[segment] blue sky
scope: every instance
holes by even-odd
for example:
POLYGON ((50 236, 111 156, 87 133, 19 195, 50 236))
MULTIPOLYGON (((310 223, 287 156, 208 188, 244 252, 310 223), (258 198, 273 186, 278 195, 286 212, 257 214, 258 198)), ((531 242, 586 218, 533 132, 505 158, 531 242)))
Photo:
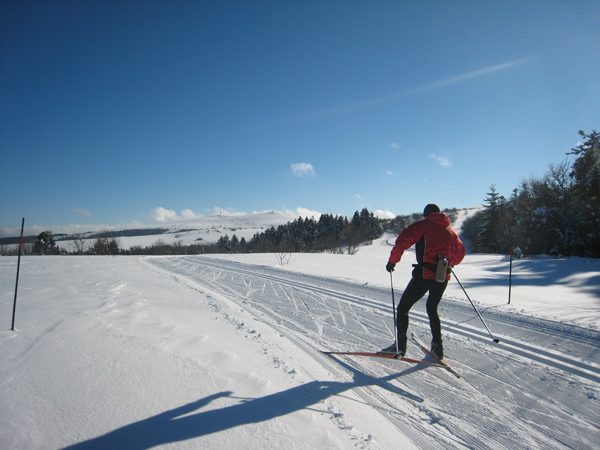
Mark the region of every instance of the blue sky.
POLYGON ((12 1, 0 3, 0 143, 2 150, 2 174, 0 178, 0 231, 11 235, 24 215, 29 225, 154 223, 153 212, 159 207, 178 216, 210 214, 217 208, 244 211, 303 208, 346 215, 364 207, 401 214, 420 211, 425 203, 434 202, 443 207, 466 207, 481 204, 491 184, 507 196, 524 178, 543 175, 550 164, 561 162, 578 141, 578 131, 600 128, 600 1, 413 1, 128 1, 52 2, 12 1))

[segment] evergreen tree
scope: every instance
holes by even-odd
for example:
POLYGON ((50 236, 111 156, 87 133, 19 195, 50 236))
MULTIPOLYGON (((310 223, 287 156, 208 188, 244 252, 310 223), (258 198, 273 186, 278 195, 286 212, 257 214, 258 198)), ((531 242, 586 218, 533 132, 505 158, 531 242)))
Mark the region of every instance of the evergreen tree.
POLYGON ((572 169, 574 200, 577 206, 578 215, 577 219, 578 227, 577 234, 579 238, 578 253, 584 256, 600 257, 600 133, 593 131, 589 134, 579 130, 580 137, 584 140, 569 153, 576 156, 572 169))
POLYGON ((248 244, 245 238, 243 236, 240 240, 239 248, 239 252, 242 253, 248 253, 248 244))
POLYGON ((511 198, 507 200, 500 196, 493 185, 485 198, 485 210, 464 222, 462 235, 473 242, 473 252, 504 252, 513 246, 518 246, 527 254, 539 254, 568 255, 600 257, 600 134, 595 131, 589 134, 579 131, 583 141, 570 152, 577 157, 570 168, 567 161, 551 165, 543 178, 531 178, 522 182, 519 187, 514 189, 511 198), (475 229, 479 230, 477 236, 473 236, 475 229))
MULTIPOLYGON (((98 255, 116 255, 120 253, 120 250, 117 242, 115 238, 103 237, 98 237, 94 242, 92 246, 92 250, 93 254, 98 255)), ((157 243, 157 247, 165 247, 165 245, 160 239, 157 243)), ((161 254, 161 252, 158 253, 161 254)))
POLYGON ((110 239, 108 243, 108 248, 107 246, 108 253, 106 254, 114 255, 118 255, 120 251, 119 248, 118 244, 116 240, 117 239, 110 239))
POLYGON ((590 207, 595 206, 597 210, 600 193, 600 133, 593 131, 589 135, 580 130, 579 133, 583 140, 583 142, 571 150, 568 154, 572 154, 576 156, 575 162, 573 163, 571 175, 574 179, 574 189, 579 196, 588 198, 590 202, 596 200, 595 204, 590 203, 590 207))
POLYGON ((54 237, 50 231, 44 231, 39 234, 35 243, 33 247, 33 253, 40 255, 51 255, 58 254, 58 248, 55 244, 54 237))
POLYGON ((240 242, 237 236, 234 234, 230 240, 230 247, 229 251, 232 253, 237 253, 239 252, 240 242))
POLYGON ((496 187, 492 184, 484 202, 484 209, 480 225, 481 226, 477 240, 477 247, 481 252, 501 253, 505 252, 510 246, 509 239, 508 225, 504 214, 505 198, 496 191, 496 187))
POLYGON ((228 235, 227 235, 220 237, 217 242, 217 249, 218 253, 229 253, 230 249, 230 239, 228 235))

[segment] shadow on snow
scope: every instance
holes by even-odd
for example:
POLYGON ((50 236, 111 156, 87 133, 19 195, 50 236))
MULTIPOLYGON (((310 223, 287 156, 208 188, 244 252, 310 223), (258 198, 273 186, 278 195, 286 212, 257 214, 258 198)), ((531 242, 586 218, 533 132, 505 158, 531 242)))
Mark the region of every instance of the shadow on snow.
MULTIPOLYGON (((513 287, 524 286, 554 286, 562 285, 576 287, 582 291, 600 298, 600 260, 579 258, 571 258, 569 264, 565 264, 563 259, 548 258, 538 259, 525 259, 513 261, 512 281, 513 287)), ((463 280, 460 273, 460 265, 457 269, 457 274, 465 287, 490 286, 508 286, 509 268, 508 258, 506 258, 501 265, 488 269, 494 276, 476 279, 463 280)))
POLYGON ((326 381, 313 381, 259 398, 242 399, 239 403, 217 409, 196 412, 218 398, 227 397, 235 399, 230 391, 219 392, 182 406, 114 430, 104 435, 67 447, 70 450, 107 449, 123 449, 134 450, 148 449, 156 446, 205 436, 248 424, 263 422, 304 409, 351 389, 370 386, 379 386, 413 401, 422 402, 423 398, 390 384, 391 380, 423 369, 423 367, 415 367, 380 378, 375 378, 360 372, 337 358, 337 362, 353 374, 353 380, 348 382, 326 381))

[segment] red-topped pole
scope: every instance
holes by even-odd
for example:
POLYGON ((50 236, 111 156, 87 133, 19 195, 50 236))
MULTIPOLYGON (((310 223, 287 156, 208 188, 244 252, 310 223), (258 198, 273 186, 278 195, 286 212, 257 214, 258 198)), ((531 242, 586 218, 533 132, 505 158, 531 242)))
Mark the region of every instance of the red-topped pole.
POLYGON ((16 279, 15 291, 13 308, 12 321, 11 331, 14 331, 17 297, 19 277, 20 265, 20 261, 22 252, 23 242, 23 235, 25 218, 23 216, 22 221, 21 230, 19 244, 19 248, 18 259, 16 279))

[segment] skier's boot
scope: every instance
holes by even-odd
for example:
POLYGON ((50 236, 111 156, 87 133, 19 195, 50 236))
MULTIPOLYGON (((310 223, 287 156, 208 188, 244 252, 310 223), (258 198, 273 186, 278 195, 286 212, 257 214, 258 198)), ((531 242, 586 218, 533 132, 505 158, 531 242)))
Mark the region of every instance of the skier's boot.
POLYGON ((397 348, 395 343, 394 343, 387 347, 379 351, 379 353, 391 353, 396 354, 400 357, 403 357, 406 353, 406 348, 407 340, 406 336, 398 336, 397 348))
POLYGON ((440 340, 432 340, 431 345, 431 352, 433 356, 439 360, 442 360, 444 356, 443 352, 443 348, 442 341, 440 340))

